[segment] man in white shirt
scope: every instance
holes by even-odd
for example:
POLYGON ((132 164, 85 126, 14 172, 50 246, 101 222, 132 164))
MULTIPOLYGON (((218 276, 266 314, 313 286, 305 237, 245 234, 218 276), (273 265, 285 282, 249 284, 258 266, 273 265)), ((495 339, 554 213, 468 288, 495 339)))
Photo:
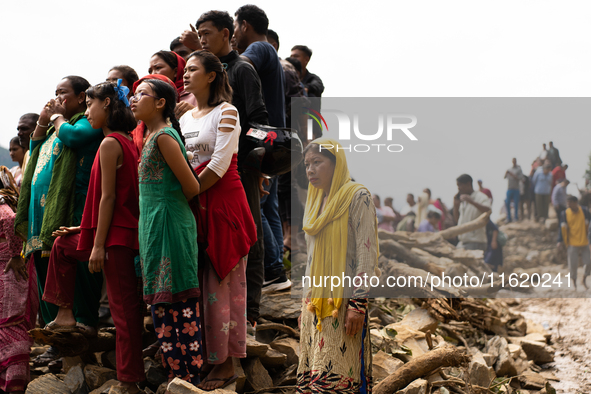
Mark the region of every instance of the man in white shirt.
MULTIPOLYGON (((474 190, 472 177, 466 173, 457 178, 458 193, 454 198, 454 203, 453 214, 455 222, 459 225, 464 224, 476 219, 483 213, 491 211, 491 203, 489 198, 484 193, 474 190)), ((462 248, 468 250, 480 250, 485 251, 487 246, 486 228, 483 227, 476 230, 465 233, 458 236, 459 241, 458 248, 462 248)))
POLYGON ((407 204, 401 209, 400 214, 404 216, 409 214, 412 211, 416 213, 416 204, 413 193, 409 193, 406 198, 407 204))

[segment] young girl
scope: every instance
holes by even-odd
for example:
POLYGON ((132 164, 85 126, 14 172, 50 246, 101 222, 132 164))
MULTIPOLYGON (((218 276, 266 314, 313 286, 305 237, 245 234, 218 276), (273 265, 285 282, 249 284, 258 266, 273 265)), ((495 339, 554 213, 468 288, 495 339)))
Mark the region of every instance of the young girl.
POLYGON ((53 234, 58 237, 51 251, 48 275, 43 299, 60 307, 57 318, 45 328, 64 332, 76 330, 76 321, 72 312, 77 261, 89 261, 89 272, 94 273, 104 269, 107 282, 107 290, 112 315, 117 332, 117 370, 120 386, 124 386, 130 394, 139 392, 136 383, 145 379, 142 356, 142 317, 140 307, 140 298, 137 293, 137 278, 134 261, 138 248, 139 193, 137 168, 138 152, 128 133, 137 126, 126 97, 128 90, 119 79, 117 84, 106 82, 90 88, 86 91, 87 110, 85 115, 93 128, 102 128, 105 137, 101 144, 93 164, 86 203, 80 227, 62 227, 53 234))
POLYGON ((144 300, 151 305, 155 329, 161 344, 164 363, 170 370, 170 378, 176 376, 196 384, 200 383, 199 374, 203 363, 201 349, 201 329, 199 315, 199 286, 197 272, 197 235, 196 224, 188 202, 199 193, 200 186, 187 162, 182 134, 174 113, 176 101, 176 90, 167 82, 147 77, 140 80, 131 101, 131 108, 136 118, 145 124, 144 142, 139 169, 140 207, 139 236, 140 254, 144 283, 144 300))
POLYGON ((204 209, 198 209, 199 215, 200 269, 202 273, 202 306, 205 331, 204 335, 207 363, 215 365, 199 388, 210 391, 225 386, 237 379, 231 357, 246 358, 246 262, 249 249, 257 241, 256 228, 237 169, 237 157, 240 126, 237 109, 230 104, 232 93, 227 74, 218 58, 209 51, 196 51, 189 56, 184 76, 185 90, 196 96, 197 104, 195 109, 186 113, 180 120, 181 128, 185 134, 187 150, 193 154, 191 165, 196 168, 202 186, 199 199, 204 209))

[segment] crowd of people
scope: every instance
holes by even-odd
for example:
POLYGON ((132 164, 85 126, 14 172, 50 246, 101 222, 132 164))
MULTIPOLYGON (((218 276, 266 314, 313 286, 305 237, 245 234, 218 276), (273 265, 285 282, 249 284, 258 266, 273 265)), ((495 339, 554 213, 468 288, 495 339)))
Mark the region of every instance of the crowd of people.
MULTIPOLYGON (((377 236, 374 210, 367 189, 351 181, 343 153, 317 149, 322 140, 304 141, 308 196, 298 214, 291 210, 291 198, 298 198, 289 173, 271 177, 244 166, 251 150, 247 133, 256 124, 281 128, 292 124, 289 104, 293 97, 321 97, 324 87, 321 78, 307 70, 313 51, 305 45, 294 45, 289 59, 278 58, 279 34, 268 29, 269 21, 263 9, 247 4, 231 15, 222 11, 208 11, 171 43, 170 51, 159 50, 147 59, 148 75, 141 78, 130 66, 120 65, 108 70, 105 82, 92 85, 81 76, 69 75, 58 82, 55 94, 38 113, 27 113, 19 119, 17 136, 10 141, 10 153, 17 166, 0 169, 0 228, 0 392, 23 393, 29 380, 30 330, 37 325, 51 331, 96 336, 99 324, 111 318, 117 332, 117 377, 123 390, 136 394, 146 384, 142 355, 153 350, 160 353, 170 378, 179 377, 209 391, 232 383, 236 378, 232 358, 246 358, 246 336, 256 331, 261 294, 291 288, 283 263, 292 249, 305 248, 295 236, 302 228, 313 242, 306 251, 323 264, 308 264, 312 271, 339 256, 364 254, 360 270, 377 265, 377 241, 370 250, 359 250, 355 234, 347 234, 348 221, 356 220, 377 236), (144 349, 142 341, 143 317, 149 309, 158 341, 144 349), (344 234, 342 249, 329 247, 331 241, 344 234), (332 249, 337 255, 325 254, 323 249, 332 249)), ((313 392, 318 387, 347 387, 352 392, 371 385, 371 349, 367 344, 366 293, 348 301, 335 297, 328 308, 310 292, 302 307, 302 338, 311 338, 298 374, 298 391, 313 392), (326 380, 327 358, 315 350, 326 331, 307 321, 326 317, 327 310, 334 320, 343 319, 338 337, 351 344, 342 361, 342 367, 326 380), (362 348, 366 350, 352 372, 347 357, 362 348), (341 318, 331 312, 341 308, 341 318)), ((60 365, 60 352, 52 346, 34 360, 34 365, 60 365)))
MULTIPOLYGON (((506 223, 525 219, 543 222, 549 217, 549 208, 552 206, 559 221, 558 247, 568 246, 568 262, 572 280, 576 288, 577 270, 580 258, 585 266, 585 273, 581 283, 587 288, 586 278, 591 272, 591 262, 587 245, 591 242, 591 231, 588 220, 588 206, 581 206, 581 215, 577 214, 578 198, 567 194, 567 188, 570 182, 566 177, 567 164, 563 163, 558 150, 551 140, 547 146, 544 142, 542 151, 532 162, 530 172, 526 175, 514 157, 511 165, 506 171, 504 177, 507 181, 507 188, 503 208, 506 223), (562 232, 573 227, 578 234, 574 237, 562 232), (575 225, 571 222, 576 215, 579 224, 575 225), (579 223, 583 214, 587 224, 579 223)), ((493 196, 491 190, 485 187, 482 180, 477 181, 478 189, 474 189, 472 176, 464 174, 457 178, 458 193, 454 198, 454 205, 452 209, 448 209, 439 198, 432 199, 430 189, 426 188, 416 200, 412 193, 407 194, 406 204, 400 212, 394 210, 392 197, 385 198, 383 207, 378 195, 373 196, 379 222, 378 227, 387 231, 436 232, 457 225, 464 224, 476 219, 482 214, 491 211, 493 196)), ((490 219, 486 227, 460 235, 457 239, 451 240, 457 247, 483 251, 485 261, 495 273, 503 262, 502 248, 506 241, 506 237, 490 219)))

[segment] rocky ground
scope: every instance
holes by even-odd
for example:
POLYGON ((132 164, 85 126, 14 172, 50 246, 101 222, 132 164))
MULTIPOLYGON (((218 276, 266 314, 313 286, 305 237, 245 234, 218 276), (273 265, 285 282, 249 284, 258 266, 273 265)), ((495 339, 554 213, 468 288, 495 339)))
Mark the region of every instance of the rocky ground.
MULTIPOLYGON (((469 288, 424 287, 393 297, 375 298, 370 305, 370 331, 374 355, 373 363, 374 393, 427 394, 509 393, 514 394, 591 393, 591 331, 586 328, 591 321, 591 301, 584 298, 556 298, 567 296, 585 296, 586 292, 556 287, 542 290, 515 288, 501 290, 495 285, 494 289, 484 289, 477 298, 468 298, 469 288)), ((263 296, 256 338, 249 338, 247 346, 248 357, 234 364, 239 377, 238 382, 217 393, 294 393, 299 350, 298 316, 300 312, 300 301, 286 293, 263 296)), ((43 344, 52 343, 60 347, 65 357, 60 365, 37 367, 32 363, 32 379, 26 393, 91 394, 121 393, 116 388, 114 338, 112 330, 102 330, 97 340, 87 342, 73 334, 51 336, 41 330, 35 330, 37 345, 31 353, 32 359, 46 349, 43 344)), ((457 229, 436 234, 380 233, 380 266, 382 276, 412 274, 424 277, 442 272, 473 275, 490 274, 480 252, 458 250, 446 241, 457 233, 457 229)), ((504 250, 505 262, 501 274, 565 273, 562 254, 557 252, 555 238, 557 222, 551 219, 544 224, 526 222, 514 223, 500 227, 510 238, 504 250)), ((168 388, 171 393, 197 393, 201 391, 177 379, 169 385, 158 355, 144 358, 148 383, 146 393, 162 394, 168 388)), ((147 316, 145 339, 146 345, 154 341, 153 327, 147 316)), ((294 269, 306 258, 300 254, 293 259, 294 269)), ((500 276, 493 275, 496 284, 500 276)))

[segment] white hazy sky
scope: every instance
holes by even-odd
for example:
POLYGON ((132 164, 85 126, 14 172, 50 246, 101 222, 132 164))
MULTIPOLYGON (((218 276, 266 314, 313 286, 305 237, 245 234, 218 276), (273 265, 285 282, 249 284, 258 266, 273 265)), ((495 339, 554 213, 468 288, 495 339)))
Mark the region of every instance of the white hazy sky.
MULTIPOLYGON (((591 4, 585 1, 413 1, 300 1, 295 2, 255 1, 268 15, 271 28, 279 33, 281 44, 279 55, 286 58, 294 44, 306 44, 315 51, 308 68, 324 80, 326 97, 586 97, 591 89, 591 26, 589 19, 591 4)), ((168 48, 170 41, 197 19, 201 13, 213 9, 227 10, 232 15, 245 1, 206 2, 202 1, 71 1, 24 1, 4 2, 0 16, 0 34, 2 41, 3 92, 0 96, 0 145, 7 147, 11 137, 15 136, 18 117, 27 112, 39 112, 46 101, 53 97, 56 84, 63 77, 70 74, 82 75, 93 84, 103 81, 109 69, 118 63, 133 66, 140 76, 146 74, 150 56, 156 51, 168 48)), ((531 136, 511 145, 507 138, 487 139, 486 146, 480 146, 477 139, 465 148, 501 152, 498 164, 489 162, 465 168, 453 160, 438 161, 436 166, 445 166, 449 179, 429 179, 426 167, 400 188, 393 182, 367 185, 384 196, 392 194, 399 209, 406 192, 418 193, 423 187, 430 186, 435 196, 449 203, 455 191, 455 179, 461 172, 472 171, 475 178, 483 177, 496 196, 494 210, 499 209, 506 186, 501 177, 512 156, 527 165, 539 153, 542 143, 552 138, 570 168, 566 175, 580 185, 591 148, 589 132, 556 130, 556 135, 539 135, 531 130, 531 136)))

